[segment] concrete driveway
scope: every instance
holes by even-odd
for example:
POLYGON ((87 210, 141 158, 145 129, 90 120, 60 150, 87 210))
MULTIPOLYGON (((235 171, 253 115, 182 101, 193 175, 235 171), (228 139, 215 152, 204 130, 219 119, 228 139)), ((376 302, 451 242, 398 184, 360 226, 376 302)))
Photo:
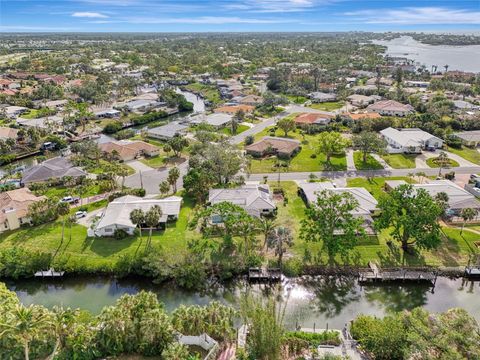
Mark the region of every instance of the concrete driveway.
POLYGON ((77 218, 77 223, 88 228, 89 228, 93 220, 97 215, 98 214, 102 214, 105 209, 106 208, 100 208, 102 209, 97 209, 92 211, 88 213, 86 217, 78 219, 77 218))
POLYGON ((141 172, 149 171, 155 169, 145 164, 138 160, 131 160, 124 163, 134 169, 136 173, 141 172))

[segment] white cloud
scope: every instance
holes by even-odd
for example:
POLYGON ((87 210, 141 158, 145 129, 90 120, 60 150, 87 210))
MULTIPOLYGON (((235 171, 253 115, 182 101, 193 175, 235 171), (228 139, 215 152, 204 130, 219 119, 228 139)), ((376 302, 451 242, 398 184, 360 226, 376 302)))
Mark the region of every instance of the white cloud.
POLYGON ((287 23, 292 22, 292 20, 278 19, 262 19, 252 18, 230 17, 202 16, 204 17, 188 18, 159 18, 137 17, 128 18, 125 22, 131 23, 156 24, 226 24, 232 23, 243 24, 264 24, 287 23))
POLYGON ((344 15, 354 17, 356 20, 373 24, 461 24, 480 24, 480 11, 474 11, 467 9, 456 9, 444 7, 409 7, 400 9, 379 9, 363 10, 344 13, 344 15))
POLYGON ((238 10, 255 12, 272 13, 292 12, 305 11, 313 7, 322 3, 324 4, 331 1, 329 0, 244 0, 242 1, 238 1, 226 4, 224 7, 229 10, 238 10))
POLYGON ((75 12, 71 14, 72 17, 89 18, 108 18, 108 16, 101 13, 95 12, 75 12))

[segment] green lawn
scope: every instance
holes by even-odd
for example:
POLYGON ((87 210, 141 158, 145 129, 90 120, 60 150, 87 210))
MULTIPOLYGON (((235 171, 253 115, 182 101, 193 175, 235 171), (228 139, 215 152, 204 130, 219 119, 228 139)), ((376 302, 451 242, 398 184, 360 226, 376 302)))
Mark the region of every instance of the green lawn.
POLYGON ((363 187, 366 189, 378 200, 383 193, 385 192, 384 189, 385 182, 389 180, 403 180, 409 183, 413 183, 414 182, 411 178, 407 177, 387 177, 389 178, 381 177, 376 177, 372 178, 347 178, 347 187, 363 187))
POLYGON ((477 149, 473 148, 470 148, 463 146, 462 149, 457 149, 452 147, 448 147, 447 150, 452 153, 462 157, 467 160, 475 164, 480 165, 480 153, 477 149))
MULTIPOLYGON (((399 266, 403 265, 418 266, 430 265, 435 266, 463 266, 467 264, 469 256, 477 251, 472 242, 480 240, 478 235, 466 230, 460 236, 460 229, 443 228, 444 234, 442 244, 436 251, 423 251, 415 255, 404 255, 396 244, 392 247, 387 246, 387 240, 392 240, 387 229, 376 236, 371 236, 359 242, 351 254, 350 259, 344 260, 339 257, 335 260, 340 264, 348 263, 366 266, 369 261, 374 261, 384 266, 399 266)), ((305 205, 303 201, 297 194, 297 185, 293 182, 281 182, 280 186, 284 189, 288 201, 286 205, 278 203, 277 222, 292 229, 294 236, 294 243, 288 254, 303 259, 306 249, 314 257, 319 258, 324 265, 327 260, 326 254, 321 253, 322 244, 309 242, 299 238, 299 234, 302 218, 304 217, 305 205)), ((352 179, 348 182, 348 186, 364 186, 378 197, 386 178, 376 178, 370 183, 363 179, 352 179)), ((390 179, 411 181, 407 178, 395 177, 390 179)), ((277 182, 270 182, 270 186, 273 188, 278 186, 277 182)))
POLYGON ((360 151, 355 151, 354 154, 354 160, 355 166, 357 170, 376 170, 385 168, 372 156, 373 155, 368 154, 366 160, 366 162, 363 161, 363 153, 360 151))
POLYGON ((343 106, 344 106, 344 102, 340 101, 335 101, 337 102, 333 102, 315 103, 310 105, 309 107, 315 109, 325 111, 331 111, 339 109, 343 106))
POLYGON ((216 87, 212 85, 206 85, 198 83, 191 83, 193 84, 186 85, 185 88, 192 91, 197 92, 199 93, 209 101, 214 104, 217 104, 221 102, 221 99, 220 94, 216 87))
MULTIPOLYGON (((109 165, 111 164, 105 160, 101 159, 98 165, 93 163, 91 166, 85 168, 86 171, 92 174, 101 174, 105 172, 104 168, 109 165)), ((121 164, 117 164, 117 165, 126 169, 128 173, 127 176, 131 175, 135 173, 135 170, 126 164, 120 163, 121 164)))
POLYGON ((414 168, 416 167, 415 163, 415 159, 417 155, 411 154, 384 154, 386 155, 382 155, 382 157, 387 163, 387 164, 393 168, 398 169, 410 168, 414 168))
MULTIPOLYGON (((245 131, 249 129, 250 127, 246 125, 238 125, 236 135, 240 134, 245 131)), ((223 128, 220 132, 226 135, 232 136, 231 128, 229 127, 225 127, 227 128, 223 128)))
MULTIPOLYGON (((53 266, 60 264, 65 270, 74 269, 81 271, 111 271, 118 259, 125 255, 141 254, 145 251, 146 237, 147 233, 144 231, 142 240, 139 236, 118 240, 111 238, 87 238, 87 227, 76 224, 70 229, 66 227, 64 243, 60 247, 62 227, 62 222, 59 220, 52 223, 42 225, 35 227, 28 227, 0 234, 0 250, 11 246, 23 246, 30 249, 54 253, 58 250, 53 266)), ((200 236, 195 232, 187 229, 187 224, 190 219, 193 203, 188 199, 184 199, 179 218, 175 223, 169 223, 165 231, 155 232, 152 238, 152 245, 169 254, 169 258, 173 263, 186 254, 187 240, 200 236)), ((90 211, 97 206, 91 204, 90 211)))
MULTIPOLYGON (((59 198, 59 199, 66 196, 70 196, 75 194, 75 192, 72 193, 72 189, 68 187, 69 188, 63 187, 50 187, 45 191, 47 192, 42 192, 41 195, 44 195, 50 198, 55 197, 59 198)), ((98 184, 93 184, 89 186, 83 194, 80 195, 83 197, 88 197, 100 194, 102 193, 101 188, 101 186, 97 183, 98 184)))
MULTIPOLYGON (((426 162, 429 167, 434 168, 439 168, 440 166, 437 161, 438 158, 428 158, 426 162)), ((449 164, 445 167, 458 167, 459 165, 460 164, 456 161, 452 159, 447 159, 449 160, 449 164)))
MULTIPOLYGON (((289 132, 288 138, 295 139, 306 142, 301 144, 302 150, 291 159, 288 169, 288 172, 311 172, 327 170, 338 170, 336 171, 346 170, 346 158, 345 153, 332 156, 330 160, 330 164, 326 164, 326 158, 325 154, 317 154, 317 144, 316 135, 305 135, 305 141, 300 133, 296 132, 289 132)), ((277 168, 274 167, 278 159, 274 156, 264 158, 262 159, 252 159, 250 169, 251 173, 264 173, 277 172, 277 168)), ((255 135, 255 142, 265 136, 274 136, 268 131, 272 128, 268 128, 263 131, 255 135)), ((279 137, 284 137, 284 132, 278 129, 273 135, 279 137)), ((283 172, 287 172, 287 167, 282 167, 283 172)))
POLYGON ((303 96, 287 95, 285 96, 292 102, 296 104, 303 104, 308 100, 307 98, 303 96))

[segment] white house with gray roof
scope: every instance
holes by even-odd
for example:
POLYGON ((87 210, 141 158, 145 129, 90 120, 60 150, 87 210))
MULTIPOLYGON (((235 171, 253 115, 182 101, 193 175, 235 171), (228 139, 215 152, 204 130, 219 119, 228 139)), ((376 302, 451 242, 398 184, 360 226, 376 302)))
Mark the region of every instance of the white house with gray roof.
POLYGON ((116 230, 124 230, 128 235, 133 235, 137 226, 130 221, 130 213, 135 209, 140 209, 146 212, 154 206, 159 206, 162 211, 162 215, 159 220, 157 227, 165 228, 167 221, 176 220, 180 212, 182 197, 173 196, 161 199, 147 198, 143 198, 131 195, 127 195, 116 199, 109 203, 103 214, 95 227, 93 232, 95 236, 113 236, 116 230))
POLYGON ((150 137, 162 140, 167 140, 171 139, 175 136, 184 134, 189 127, 178 122, 171 122, 167 124, 147 130, 147 135, 150 137))
MULTIPOLYGON (((233 189, 210 189, 208 204, 213 205, 223 202, 229 202, 242 208, 249 214, 252 216, 259 217, 262 215, 269 215, 275 213, 276 207, 268 185, 264 184, 260 185, 256 184, 251 184, 233 189)), ((215 222, 215 218, 211 220, 215 222)))
POLYGON ((439 149, 443 147, 443 140, 437 137, 417 128, 413 128, 397 129, 390 127, 380 131, 380 133, 387 143, 387 151, 390 153, 420 153, 425 149, 439 149))
POLYGON ((190 118, 190 123, 196 125, 204 123, 214 127, 218 129, 224 127, 229 124, 232 120, 233 115, 225 113, 213 113, 208 115, 202 114, 197 115, 190 118))

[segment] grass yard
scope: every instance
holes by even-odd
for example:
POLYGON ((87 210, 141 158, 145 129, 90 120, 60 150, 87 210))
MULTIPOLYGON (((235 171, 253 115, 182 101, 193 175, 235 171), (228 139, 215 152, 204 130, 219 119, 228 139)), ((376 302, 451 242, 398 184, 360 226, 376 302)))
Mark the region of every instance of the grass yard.
POLYGON ((384 154, 386 155, 382 155, 382 157, 387 163, 387 164, 393 168, 397 169, 414 168, 416 167, 415 163, 415 159, 417 155, 411 154, 384 154))
MULTIPOLYGON (((60 199, 66 196, 70 196, 74 194, 72 194, 72 189, 68 187, 48 187, 46 191, 41 193, 49 198, 56 197, 60 199)), ((83 197, 83 198, 101 194, 102 193, 100 184, 92 184, 86 188, 86 191, 80 195, 83 197)))
MULTIPOLYGON (((65 232, 65 239, 61 247, 62 220, 34 227, 28 227, 0 234, 0 250, 6 248, 14 246, 22 246, 34 250, 57 253, 53 266, 60 264, 67 270, 86 271, 111 271, 122 256, 133 255, 144 252, 148 233, 144 231, 142 240, 139 236, 118 240, 111 238, 87 238, 87 227, 76 224, 72 226, 71 231, 67 226, 65 232)), ((169 254, 168 258, 174 263, 185 254, 187 246, 187 240, 200 236, 195 232, 188 230, 187 225, 190 219, 193 203, 188 199, 184 199, 179 218, 175 223, 169 223, 165 231, 154 232, 152 239, 152 245, 169 254)), ((97 206, 90 204, 92 210, 97 206)))
POLYGON ((355 151, 354 154, 354 163, 357 170, 374 170, 383 169, 383 167, 371 154, 367 154, 366 161, 367 162, 363 162, 363 153, 360 151, 355 151))
POLYGON ((285 96, 292 102, 296 104, 303 104, 308 100, 307 98, 303 96, 287 95, 285 96))
POLYGON ((470 148, 463 146, 462 149, 457 149, 452 147, 448 147, 447 150, 448 151, 461 157, 469 161, 478 165, 480 165, 480 153, 477 149, 473 148, 470 148))
MULTIPOLYGON (((399 246, 395 243, 391 247, 387 245, 387 240, 392 240, 387 229, 376 236, 370 236, 360 241, 352 252, 349 259, 336 258, 338 264, 350 264, 366 266, 369 261, 375 261, 383 266, 398 266, 402 265, 419 266, 462 266, 467 264, 469 256, 478 251, 472 243, 479 240, 480 236, 465 229, 461 236, 459 229, 449 228, 443 228, 444 234, 441 247, 433 251, 423 251, 415 255, 404 255, 399 246)), ((321 263, 326 264, 327 256, 321 252, 322 244, 309 242, 299 238, 301 221, 304 216, 305 206, 304 202, 297 194, 297 185, 293 182, 286 181, 280 183, 288 200, 287 204, 278 203, 277 222, 292 229, 294 236, 294 243, 289 252, 290 257, 294 256, 302 259, 307 251, 314 257, 319 258, 321 263)), ((407 178, 396 177, 394 178, 375 178, 370 185, 366 184, 366 179, 355 179, 347 186, 363 186, 378 196, 385 181, 390 179, 411 181, 407 178)), ((279 186, 277 182, 270 182, 271 189, 279 186)))
MULTIPOLYGON (((112 164, 107 161, 102 159, 100 159, 100 161, 99 165, 95 164, 92 164, 92 166, 86 167, 85 170, 90 173, 93 174, 101 174, 105 172, 105 167, 106 167, 112 164)), ((121 163, 117 164, 117 165, 122 167, 126 169, 128 173, 127 176, 131 175, 135 173, 135 170, 126 164, 121 163)))
POLYGON ((185 88, 192 91, 200 93, 201 95, 209 101, 214 104, 218 104, 222 101, 220 95, 220 94, 216 87, 211 85, 205 85, 198 83, 191 83, 193 84, 186 85, 185 88))
MULTIPOLYGON (((327 170, 335 170, 337 171, 346 170, 346 158, 345 153, 332 156, 329 164, 326 163, 326 158, 325 154, 317 154, 317 143, 315 135, 305 135, 305 143, 300 144, 303 149, 292 158, 288 167, 282 168, 283 172, 311 172, 327 170)), ((276 155, 264 159, 252 159, 250 169, 251 173, 266 173, 277 172, 275 165, 277 161, 276 155)), ((270 131, 271 128, 268 128, 255 135, 255 142, 266 136, 273 136, 270 131)), ((295 139, 302 141, 304 139, 300 133, 296 132, 289 132, 288 138, 295 139)), ((274 135, 278 137, 284 137, 284 132, 278 128, 274 135)))
MULTIPOLYGON (((250 127, 246 125, 238 125, 236 135, 240 134, 245 131, 249 129, 250 127)), ((223 128, 220 132, 226 135, 233 136, 232 132, 231 131, 231 127, 225 127, 227 128, 223 128)))
POLYGON ((343 106, 344 106, 344 102, 340 101, 335 101, 337 102, 333 102, 315 103, 310 105, 309 107, 315 109, 325 111, 331 111, 339 109, 343 106))
POLYGON ((389 180, 403 180, 408 183, 412 183, 414 182, 411 178, 407 177, 375 177, 370 179, 364 178, 347 178, 347 187, 363 187, 366 189, 378 200, 383 193, 385 192, 384 189, 385 182, 389 180))
MULTIPOLYGON (((440 166, 438 162, 437 161, 438 158, 430 158, 426 160, 427 165, 432 168, 439 168, 440 166)), ((459 165, 460 164, 456 161, 452 159, 448 159, 448 164, 446 167, 458 167, 459 165)), ((446 166, 442 166, 444 167, 446 166)))

